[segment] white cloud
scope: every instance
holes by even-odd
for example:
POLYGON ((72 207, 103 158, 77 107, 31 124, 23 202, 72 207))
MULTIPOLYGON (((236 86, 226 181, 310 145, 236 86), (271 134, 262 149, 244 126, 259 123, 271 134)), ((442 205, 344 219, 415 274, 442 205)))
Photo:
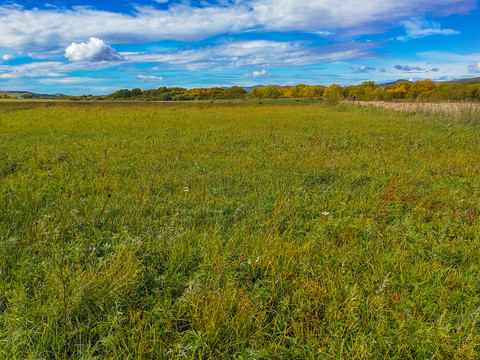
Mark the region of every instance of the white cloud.
POLYGON ((66 77, 64 78, 50 78, 40 79, 39 82, 40 83, 47 85, 66 84, 82 84, 96 82, 100 81, 101 79, 92 78, 88 77, 66 77))
POLYGON ((405 27, 406 35, 404 36, 400 36, 396 38, 399 41, 404 41, 412 39, 421 38, 428 36, 437 35, 453 35, 460 34, 460 32, 455 30, 449 29, 442 29, 439 23, 422 19, 415 19, 411 20, 405 21, 401 24, 405 27))
POLYGON ((5 65, 0 65, 0 78, 9 79, 14 79, 24 77, 58 77, 65 76, 65 73, 58 70, 63 64, 59 62, 36 62, 34 63, 25 64, 13 66, 5 65))
POLYGON ((321 0, 313 0, 300 3, 296 0, 253 0, 252 7, 256 14, 258 23, 263 25, 264 29, 281 31, 298 30, 309 31, 345 29, 355 29, 360 32, 368 33, 379 30, 375 25, 379 23, 393 22, 414 16, 421 16, 428 13, 439 15, 448 15, 456 13, 463 13, 474 8, 476 2, 472 0, 441 0, 433 2, 429 0, 405 0, 393 1, 377 0, 365 1, 359 6, 358 1, 352 0, 337 1, 321 0))
POLYGON ((104 42, 104 41, 94 37, 90 37, 89 41, 86 43, 73 43, 65 49, 65 55, 69 60, 74 61, 116 61, 121 60, 124 58, 112 48, 104 42))
POLYGON ((312 33, 321 37, 327 37, 335 35, 335 31, 326 31, 318 30, 320 31, 315 31, 312 33))
POLYGON ((342 60, 364 60, 380 56, 371 50, 379 44, 374 42, 364 43, 355 42, 322 46, 307 46, 302 42, 286 42, 259 40, 248 41, 226 42, 214 47, 207 47, 194 49, 157 53, 122 53, 126 61, 139 63, 144 62, 155 62, 167 64, 176 69, 197 70, 202 70, 214 68, 221 69, 256 67, 271 67, 305 65, 342 60))
POLYGON ((94 63, 88 62, 69 62, 69 63, 54 61, 45 61, 39 62, 35 62, 17 65, 0 65, 0 78, 16 79, 25 77, 34 78, 60 78, 67 77, 67 74, 74 71, 97 70, 105 69, 113 65, 111 62, 98 62, 94 63))
POLYGON ((11 60, 15 58, 15 56, 11 54, 5 54, 0 58, 4 61, 8 61, 11 60))
POLYGON ((152 75, 148 75, 138 74, 137 77, 145 81, 159 81, 163 80, 163 77, 154 76, 152 75))
MULTIPOLYGON (((395 1, 375 0, 364 2, 361 7, 356 0, 333 1, 327 0, 312 0, 299 4, 298 0, 244 0, 242 1, 227 1, 204 7, 188 6, 189 2, 171 5, 165 10, 160 10, 153 7, 137 6, 135 13, 129 14, 109 12, 81 6, 70 9, 58 8, 26 10, 20 6, 0 6, 0 47, 20 49, 32 52, 54 51, 64 48, 73 41, 82 41, 91 36, 103 39, 109 44, 126 43, 143 43, 170 39, 183 41, 202 40, 218 34, 242 32, 248 30, 316 32, 325 35, 335 32, 347 31, 353 38, 357 35, 382 31, 382 26, 407 19, 413 16, 422 16, 426 14, 445 15, 464 13, 473 8, 476 2, 472 0, 403 0, 395 1)), ((413 34, 429 33, 427 28, 415 29, 414 24, 409 31, 413 34)), ((437 29, 433 26, 433 32, 446 34, 454 31, 447 29, 437 29)))
MULTIPOLYGON (((367 59, 378 57, 371 49, 379 44, 371 42, 367 43, 360 43, 356 42, 323 46, 307 46, 301 42, 283 42, 259 40, 249 41, 225 42, 215 46, 184 50, 172 50, 159 53, 118 53, 122 58, 124 64, 145 63, 160 63, 162 69, 173 70, 195 70, 224 69, 263 68, 285 66, 306 65, 333 61, 367 59)), ((105 61, 72 61, 68 62, 52 61, 37 61, 32 63, 17 65, 0 65, 0 78, 46 77, 65 78, 70 73, 76 71, 91 71, 104 69, 119 65, 115 62, 105 61)), ((90 60, 96 53, 86 44, 77 51, 78 46, 83 44, 76 44, 73 50, 75 60, 90 60)), ((138 78, 149 80, 148 75, 141 74, 138 78)), ((263 75, 262 71, 258 71, 258 75, 263 75)), ((98 47, 103 50, 106 45, 98 47)), ((162 80, 159 76, 156 80, 162 80)))
POLYGON ((267 75, 268 73, 265 69, 264 70, 258 71, 253 71, 252 76, 255 78, 267 75))
POLYGON ((268 74, 267 70, 264 69, 260 71, 254 71, 251 73, 245 73, 244 76, 245 78, 249 78, 251 77, 255 78, 263 76, 268 75, 268 74))

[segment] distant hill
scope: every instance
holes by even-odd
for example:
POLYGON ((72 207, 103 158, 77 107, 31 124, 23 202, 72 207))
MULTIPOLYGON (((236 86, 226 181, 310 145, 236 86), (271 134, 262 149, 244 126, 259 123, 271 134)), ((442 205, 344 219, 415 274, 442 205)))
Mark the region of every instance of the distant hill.
MULTIPOLYGON (((267 86, 265 85, 254 85, 256 86, 248 87, 241 87, 247 91, 247 93, 251 93, 251 91, 255 88, 262 88, 267 86)), ((285 86, 279 86, 282 88, 286 88, 291 86, 292 85, 289 85, 285 86)), ((319 86, 324 87, 326 86, 320 85, 310 85, 313 86, 319 86)))
POLYGON ((405 79, 398 79, 398 80, 390 82, 378 84, 379 87, 384 89, 388 87, 389 86, 394 85, 400 82, 410 82, 409 80, 405 79))
POLYGON ((58 93, 54 94, 43 94, 35 93, 28 91, 13 91, 7 90, 9 91, 4 91, 0 90, 0 96, 6 95, 10 97, 11 98, 41 98, 39 97, 46 98, 58 98, 61 94, 58 93))
MULTIPOLYGON (((480 77, 473 77, 471 78, 464 78, 456 79, 445 81, 433 81, 437 84, 445 83, 452 84, 457 84, 470 82, 479 81, 480 83, 480 77)), ((400 82, 412 82, 406 79, 398 79, 398 80, 390 82, 378 84, 379 86, 380 87, 384 89, 390 86, 400 82)))
POLYGON ((266 86, 264 85, 254 85, 256 86, 248 87, 241 87, 246 91, 248 92, 246 93, 251 93, 251 91, 255 88, 262 88, 266 86))
POLYGON ((479 81, 480 83, 480 77, 474 77, 470 78, 467 78, 455 79, 447 81, 437 82, 435 83, 442 83, 457 84, 470 82, 479 81))

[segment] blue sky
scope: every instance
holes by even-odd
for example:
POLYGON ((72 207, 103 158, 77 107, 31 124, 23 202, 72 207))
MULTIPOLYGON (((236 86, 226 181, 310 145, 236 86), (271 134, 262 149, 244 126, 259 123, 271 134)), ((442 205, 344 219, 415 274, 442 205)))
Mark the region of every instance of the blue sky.
POLYGON ((313 85, 356 84, 369 80, 384 82, 401 78, 414 80, 428 78, 436 80, 480 76, 480 11, 477 0, 397 0, 393 1, 315 0, 141 0, 134 1, 54 0, 47 3, 34 0, 0 2, 0 90, 26 90, 43 93, 90 94, 105 94, 121 88, 155 88, 163 86, 201 87, 266 84, 294 85, 300 83, 313 85))

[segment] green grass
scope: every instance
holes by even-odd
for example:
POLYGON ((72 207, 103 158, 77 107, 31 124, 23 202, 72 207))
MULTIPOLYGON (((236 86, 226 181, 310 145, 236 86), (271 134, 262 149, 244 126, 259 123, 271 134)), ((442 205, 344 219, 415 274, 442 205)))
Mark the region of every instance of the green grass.
POLYGON ((129 103, 94 103, 79 105, 67 103, 5 108, 5 102, 0 107, 0 359, 40 358, 233 359, 470 359, 479 358, 480 326, 480 247, 478 221, 480 210, 480 127, 443 116, 397 113, 377 108, 342 105, 331 109, 318 103, 281 104, 129 103))

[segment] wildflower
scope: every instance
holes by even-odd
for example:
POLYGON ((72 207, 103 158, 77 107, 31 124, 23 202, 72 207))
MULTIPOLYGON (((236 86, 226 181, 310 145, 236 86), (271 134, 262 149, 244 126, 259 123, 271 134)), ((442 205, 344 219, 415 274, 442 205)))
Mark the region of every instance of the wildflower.
POLYGON ((345 205, 347 204, 344 202, 340 202, 340 204, 345 205))
POLYGON ((260 256, 258 256, 255 262, 258 263, 260 258, 260 256))
POLYGON ((189 192, 189 187, 184 187, 184 192, 189 192))
POLYGON ((250 265, 252 264, 252 260, 250 259, 246 262, 250 265))
POLYGON ((321 214, 325 216, 327 216, 331 213, 327 212, 322 212, 321 214))

